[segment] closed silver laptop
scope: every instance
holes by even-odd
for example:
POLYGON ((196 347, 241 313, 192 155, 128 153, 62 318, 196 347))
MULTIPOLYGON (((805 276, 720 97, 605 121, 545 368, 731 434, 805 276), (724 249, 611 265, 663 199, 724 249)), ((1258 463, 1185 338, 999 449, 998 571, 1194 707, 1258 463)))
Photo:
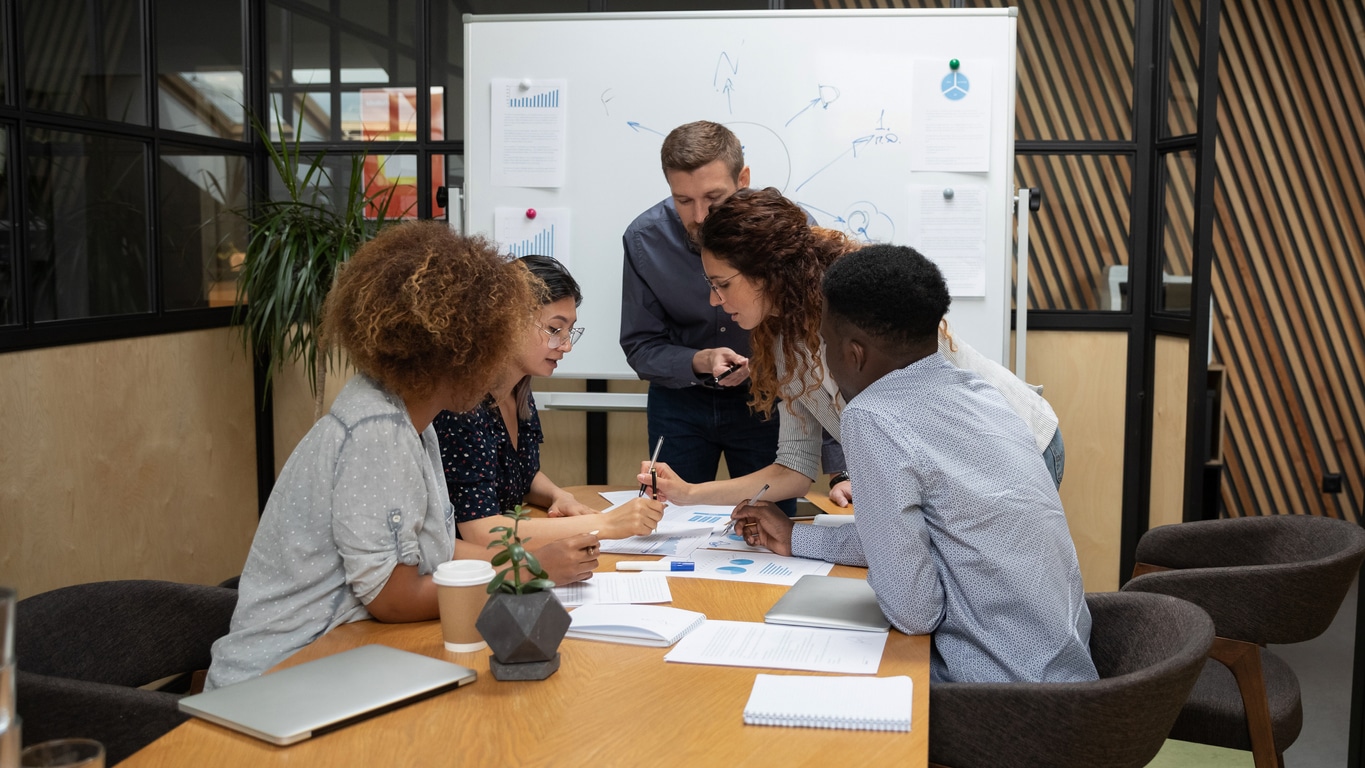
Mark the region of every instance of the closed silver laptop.
POLYGON ((865 580, 850 578, 814 575, 806 575, 801 577, 765 615, 765 623, 866 631, 887 632, 890 626, 878 603, 874 592, 865 580))
POLYGON ((183 698, 178 703, 182 711, 278 745, 287 745, 474 681, 477 672, 460 665, 376 644, 363 646, 212 691, 183 698))

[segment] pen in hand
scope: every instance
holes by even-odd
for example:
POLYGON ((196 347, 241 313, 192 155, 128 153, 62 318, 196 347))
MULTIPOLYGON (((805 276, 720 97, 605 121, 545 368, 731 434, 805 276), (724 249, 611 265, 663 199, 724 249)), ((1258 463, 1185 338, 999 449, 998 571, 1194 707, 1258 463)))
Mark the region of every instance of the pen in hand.
POLYGON ((719 374, 712 376, 710 380, 711 385, 718 386, 720 381, 726 378, 741 368, 744 364, 740 363, 733 363, 724 371, 719 374))
MULTIPOLYGON (((650 461, 648 471, 651 476, 654 485, 652 498, 657 499, 657 476, 655 466, 662 444, 664 437, 661 435, 658 439, 650 461)), ((639 492, 639 496, 643 498, 648 487, 642 483, 639 492)))
MULTIPOLYGON (((762 498, 765 493, 769 490, 769 484, 764 484, 760 490, 746 503, 746 506, 756 505, 762 498)), ((721 535, 726 535, 730 534, 734 526, 735 521, 732 517, 726 524, 721 535)))

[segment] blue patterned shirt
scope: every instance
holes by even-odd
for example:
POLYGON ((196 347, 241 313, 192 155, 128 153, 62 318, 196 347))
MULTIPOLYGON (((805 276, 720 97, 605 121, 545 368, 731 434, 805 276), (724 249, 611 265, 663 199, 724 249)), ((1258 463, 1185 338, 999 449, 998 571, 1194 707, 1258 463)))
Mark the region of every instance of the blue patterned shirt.
POLYGON ((975 373, 953 366, 937 353, 879 379, 847 404, 841 416, 841 435, 856 501, 856 524, 837 527, 795 526, 792 539, 793 554, 868 567, 868 578, 889 621, 906 634, 933 634, 931 680, 975 682, 1053 682, 1093 680, 1098 677, 1088 649, 1091 624, 1074 547, 1057 491, 1026 423, 1009 407, 998 391, 975 373))
POLYGON ((533 397, 530 401, 530 417, 517 422, 517 442, 515 448, 497 404, 491 398, 467 413, 441 412, 432 423, 439 441, 444 472, 456 522, 467 522, 497 515, 523 502, 540 467, 540 445, 543 441, 543 432, 533 397))

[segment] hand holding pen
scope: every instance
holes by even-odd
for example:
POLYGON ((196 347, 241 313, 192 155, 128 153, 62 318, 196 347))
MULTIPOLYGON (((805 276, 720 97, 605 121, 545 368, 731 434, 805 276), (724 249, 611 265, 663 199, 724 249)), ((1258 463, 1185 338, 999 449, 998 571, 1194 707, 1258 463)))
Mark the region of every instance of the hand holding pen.
POLYGON ((650 477, 650 482, 648 486, 642 482, 638 496, 644 497, 647 489, 650 490, 650 499, 658 500, 658 478, 656 468, 656 464, 663 441, 664 437, 661 435, 658 439, 651 458, 648 465, 648 473, 650 477))
MULTIPOLYGON (((769 489, 769 484, 764 484, 762 487, 753 497, 742 504, 741 507, 756 505, 762 498, 769 489)), ((730 534, 734 527, 736 520, 732 515, 731 520, 727 522, 722 531, 722 535, 726 535, 730 534)))
POLYGON ((776 554, 786 556, 791 554, 792 532, 796 524, 777 507, 771 503, 756 504, 757 497, 738 507, 731 514, 736 526, 740 531, 746 544, 766 548, 776 554))
MULTIPOLYGON (((709 386, 716 387, 724 386, 720 383, 745 366, 743 362, 735 362, 730 365, 723 371, 709 378, 709 386)), ((742 383, 743 377, 740 377, 734 384, 742 383)))

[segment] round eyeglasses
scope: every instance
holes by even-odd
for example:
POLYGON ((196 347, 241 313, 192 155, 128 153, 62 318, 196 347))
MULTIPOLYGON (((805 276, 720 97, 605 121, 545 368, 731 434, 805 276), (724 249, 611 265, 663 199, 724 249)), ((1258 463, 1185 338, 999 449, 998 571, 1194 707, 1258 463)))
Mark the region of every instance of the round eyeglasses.
POLYGON ((548 328, 537 324, 537 328, 549 337, 549 349, 556 349, 566 346, 571 346, 579 341, 585 329, 581 327, 572 327, 568 329, 557 328, 552 326, 548 328))
POLYGON ((728 277, 722 278, 720 284, 715 283, 708 277, 703 274, 703 278, 707 283, 710 289, 720 300, 724 301, 724 297, 722 291, 728 289, 730 282, 742 273, 736 272, 728 277))

